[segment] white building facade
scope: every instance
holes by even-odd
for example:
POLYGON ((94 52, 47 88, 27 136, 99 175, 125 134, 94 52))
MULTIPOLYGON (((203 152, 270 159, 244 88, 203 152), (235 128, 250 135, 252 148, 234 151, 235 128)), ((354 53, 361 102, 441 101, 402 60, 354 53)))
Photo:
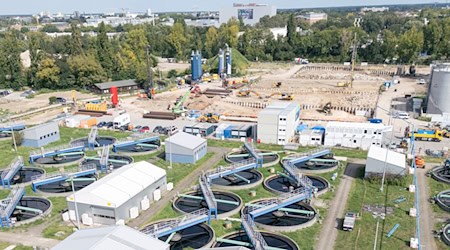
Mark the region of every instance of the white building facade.
POLYGON ((329 122, 326 126, 324 145, 332 147, 335 146, 339 146, 351 148, 359 148, 364 150, 368 150, 372 145, 379 146, 381 145, 384 132, 388 132, 390 127, 386 127, 386 126, 380 123, 367 123, 345 122, 329 122))
POLYGON ((300 107, 297 103, 291 102, 281 102, 277 103, 274 103, 268 106, 262 111, 258 115, 257 138, 260 143, 266 143, 282 145, 289 143, 292 138, 295 134, 295 130, 299 123, 300 117, 300 107))
POLYGON ((406 174, 406 158, 405 154, 400 153, 376 146, 371 146, 368 152, 365 171, 365 177, 378 176, 382 176, 384 172, 388 175, 394 176, 402 176, 406 174))
POLYGON ((261 18, 267 15, 271 17, 276 15, 277 11, 275 6, 264 4, 254 4, 256 3, 248 4, 238 4, 234 3, 232 7, 228 7, 220 10, 219 21, 220 24, 226 23, 233 18, 237 19, 242 18, 245 25, 254 25, 259 22, 260 18, 261 18))

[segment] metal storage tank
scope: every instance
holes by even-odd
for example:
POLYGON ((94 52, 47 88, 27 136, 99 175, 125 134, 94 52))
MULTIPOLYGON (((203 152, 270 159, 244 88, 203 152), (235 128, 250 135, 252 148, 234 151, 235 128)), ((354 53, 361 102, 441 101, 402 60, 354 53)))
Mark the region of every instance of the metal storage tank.
POLYGON ((435 114, 450 113, 450 62, 445 63, 436 63, 432 68, 430 85, 429 86, 427 100, 427 113, 431 114, 435 114))

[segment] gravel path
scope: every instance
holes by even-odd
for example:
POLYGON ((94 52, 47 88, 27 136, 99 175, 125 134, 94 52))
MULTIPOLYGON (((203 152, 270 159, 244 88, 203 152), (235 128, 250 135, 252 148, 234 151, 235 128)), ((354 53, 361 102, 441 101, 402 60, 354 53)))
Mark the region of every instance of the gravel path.
POLYGON ((355 175, 357 177, 358 169, 365 166, 361 164, 363 161, 355 163, 348 163, 345 170, 344 175, 340 178, 342 178, 339 186, 336 191, 336 195, 333 200, 329 206, 328 214, 323 224, 315 249, 318 250, 326 250, 333 249, 339 228, 339 222, 344 215, 348 197, 355 175))
POLYGON ((431 206, 431 204, 428 200, 430 197, 430 190, 428 177, 425 176, 427 169, 417 169, 417 179, 419 190, 418 188, 419 194, 419 208, 420 216, 421 242, 422 248, 427 249, 438 249, 434 239, 433 232, 433 222, 435 222, 434 217, 431 206))

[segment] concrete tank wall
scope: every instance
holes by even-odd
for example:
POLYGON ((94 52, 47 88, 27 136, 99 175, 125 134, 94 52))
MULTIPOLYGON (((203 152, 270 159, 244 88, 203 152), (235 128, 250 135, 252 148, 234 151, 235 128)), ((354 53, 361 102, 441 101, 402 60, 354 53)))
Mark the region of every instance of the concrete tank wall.
POLYGON ((427 113, 431 114, 435 114, 450 113, 450 63, 443 63, 433 66, 431 74, 431 79, 428 91, 427 104, 427 113))

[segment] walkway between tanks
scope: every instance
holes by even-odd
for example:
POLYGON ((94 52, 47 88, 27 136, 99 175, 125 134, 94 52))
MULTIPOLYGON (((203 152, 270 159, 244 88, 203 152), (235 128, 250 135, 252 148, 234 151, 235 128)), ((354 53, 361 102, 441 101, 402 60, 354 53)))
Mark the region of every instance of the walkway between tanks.
POLYGON ((320 250, 326 250, 333 249, 337 236, 338 230, 340 230, 338 220, 344 216, 346 206, 350 190, 355 176, 357 176, 359 168, 364 167, 365 163, 365 160, 352 161, 350 159, 345 170, 338 188, 336 190, 336 195, 333 200, 329 206, 328 214, 323 224, 318 240, 317 240, 315 249, 320 250))
POLYGON ((170 203, 172 199, 177 193, 181 193, 188 189, 191 185, 197 181, 202 171, 209 169, 222 159, 225 154, 231 149, 225 148, 209 147, 208 151, 215 154, 200 166, 192 172, 186 177, 181 180, 178 184, 174 185, 174 188, 163 196, 160 200, 155 203, 151 204, 149 209, 145 211, 141 214, 135 219, 126 224, 133 228, 138 228, 146 223, 148 219, 152 217, 164 208, 168 204, 170 203))
MULTIPOLYGON (((424 249, 438 249, 433 235, 433 224, 435 221, 432 209, 431 204, 428 199, 431 197, 430 194, 431 193, 429 183, 429 177, 426 177, 425 174, 428 171, 425 169, 417 169, 417 182, 419 189, 415 191, 419 193, 419 201, 420 221, 421 233, 420 231, 421 237, 421 244, 424 249)), ((431 168, 435 166, 429 167, 431 168)))

